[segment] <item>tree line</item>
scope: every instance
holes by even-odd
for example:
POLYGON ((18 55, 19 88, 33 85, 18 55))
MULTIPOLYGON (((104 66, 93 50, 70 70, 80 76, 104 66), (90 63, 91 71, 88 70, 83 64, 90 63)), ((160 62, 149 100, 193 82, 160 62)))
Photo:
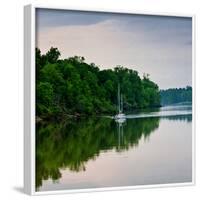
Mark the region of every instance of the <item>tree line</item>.
POLYGON ((184 88, 171 88, 166 90, 162 90, 160 91, 161 99, 161 104, 164 105, 174 104, 178 103, 187 102, 192 102, 192 87, 190 86, 188 86, 184 88))
POLYGON ((76 56, 63 59, 59 59, 60 55, 59 49, 51 47, 49 51, 45 54, 41 54, 40 49, 36 48, 36 113, 38 117, 45 117, 54 116, 65 113, 66 114, 76 115, 109 114, 113 114, 117 112, 117 96, 118 84, 120 84, 121 92, 125 111, 130 111, 141 108, 158 107, 160 106, 160 97, 159 88, 157 84, 150 80, 149 75, 145 75, 141 79, 137 71, 121 66, 117 66, 113 69, 100 70, 99 66, 93 63, 90 64, 86 63, 84 57, 76 56))

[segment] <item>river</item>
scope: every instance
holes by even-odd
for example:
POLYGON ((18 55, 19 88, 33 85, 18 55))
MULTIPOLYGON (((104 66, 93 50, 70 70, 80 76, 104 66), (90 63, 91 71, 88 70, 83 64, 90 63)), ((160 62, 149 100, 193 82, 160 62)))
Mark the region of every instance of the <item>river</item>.
POLYGON ((107 117, 98 117, 96 118, 69 120, 58 123, 58 122, 37 125, 36 138, 36 191, 45 191, 107 187, 122 186, 129 186, 176 183, 192 182, 192 105, 177 105, 175 106, 169 106, 159 109, 132 114, 127 115, 127 119, 122 123, 118 123, 114 119, 107 117))

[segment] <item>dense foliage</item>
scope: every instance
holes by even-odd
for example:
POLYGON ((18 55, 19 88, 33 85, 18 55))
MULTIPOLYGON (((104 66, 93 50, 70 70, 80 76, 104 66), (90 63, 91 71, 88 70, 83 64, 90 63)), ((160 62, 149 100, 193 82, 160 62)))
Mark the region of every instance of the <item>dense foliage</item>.
POLYGON ((62 113, 75 115, 86 114, 96 114, 115 113, 117 110, 117 96, 118 84, 120 84, 121 92, 123 97, 124 107, 124 111, 130 111, 134 109, 160 106, 160 98, 159 89, 157 85, 149 79, 148 74, 141 79, 138 72, 121 66, 118 66, 113 69, 101 70, 94 63, 88 64, 85 61, 84 57, 80 57, 76 56, 65 59, 59 59, 60 53, 57 48, 52 47, 46 54, 42 55, 40 50, 36 47, 36 102, 37 100, 36 108, 37 116, 43 117, 46 116, 54 116, 62 113))
POLYGON ((164 105, 174 104, 184 102, 192 102, 192 87, 188 86, 185 88, 175 88, 171 89, 163 90, 160 91, 161 99, 161 104, 164 105))

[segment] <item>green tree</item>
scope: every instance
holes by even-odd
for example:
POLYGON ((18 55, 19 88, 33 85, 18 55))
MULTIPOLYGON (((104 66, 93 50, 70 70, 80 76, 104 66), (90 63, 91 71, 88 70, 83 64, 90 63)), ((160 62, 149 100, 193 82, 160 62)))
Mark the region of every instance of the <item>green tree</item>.
POLYGON ((36 92, 37 105, 36 103, 37 109, 36 107, 37 115, 39 115, 45 113, 49 113, 53 103, 53 88, 51 84, 47 82, 39 82, 37 85, 37 89, 36 87, 37 93, 36 92))
POLYGON ((136 109, 150 107, 155 107, 160 105, 159 87, 152 81, 151 81, 148 75, 144 76, 142 80, 137 71, 118 65, 113 69, 101 70, 93 63, 87 64, 84 57, 78 56, 71 57, 59 60, 60 53, 58 49, 51 47, 47 53, 42 55, 40 50, 36 47, 36 79, 37 77, 36 86, 36 93, 39 95, 36 100, 38 104, 37 109, 39 109, 37 113, 41 116, 47 116, 51 113, 60 114, 77 114, 81 115, 106 114, 113 114, 117 112, 117 104, 118 106, 117 95, 118 86, 120 83, 121 92, 123 99, 125 111, 132 111, 136 109), (45 103, 45 98, 41 101, 41 90, 47 95, 51 90, 51 105, 45 103))
POLYGON ((57 62, 60 55, 61 55, 57 48, 55 48, 51 47, 49 51, 46 53, 46 57, 49 63, 56 63, 57 62))

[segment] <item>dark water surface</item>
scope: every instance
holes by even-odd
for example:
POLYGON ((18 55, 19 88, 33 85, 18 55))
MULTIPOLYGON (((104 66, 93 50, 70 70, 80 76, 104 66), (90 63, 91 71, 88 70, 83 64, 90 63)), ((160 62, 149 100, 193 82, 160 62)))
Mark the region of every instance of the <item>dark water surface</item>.
POLYGON ((37 191, 44 191, 68 189, 77 189, 103 187, 144 185, 151 184, 179 183, 192 181, 192 117, 191 106, 183 106, 172 106, 164 107, 158 110, 128 115, 126 121, 122 123, 118 123, 113 119, 105 117, 93 118, 77 120, 68 120, 58 123, 37 124, 36 147, 36 187, 37 191))

